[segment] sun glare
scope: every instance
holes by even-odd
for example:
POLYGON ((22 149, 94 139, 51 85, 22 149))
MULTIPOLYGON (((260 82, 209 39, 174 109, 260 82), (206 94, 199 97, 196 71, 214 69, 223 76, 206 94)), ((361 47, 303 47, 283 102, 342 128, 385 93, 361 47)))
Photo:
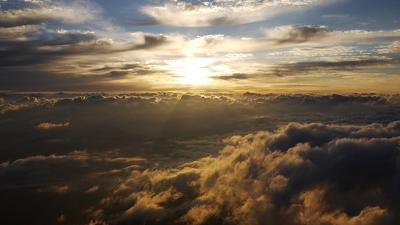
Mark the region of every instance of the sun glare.
POLYGON ((209 67, 213 60, 212 59, 192 58, 187 58, 182 60, 177 60, 169 63, 170 66, 174 73, 179 76, 179 83, 189 85, 204 85, 209 83, 210 81, 209 77, 214 76, 216 72, 212 71, 209 67))

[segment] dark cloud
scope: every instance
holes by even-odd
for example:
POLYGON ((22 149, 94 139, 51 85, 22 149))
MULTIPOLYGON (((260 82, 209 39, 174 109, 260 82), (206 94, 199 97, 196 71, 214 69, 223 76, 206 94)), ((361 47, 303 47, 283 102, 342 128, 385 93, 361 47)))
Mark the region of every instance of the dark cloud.
POLYGON ((317 71, 324 71, 335 70, 339 71, 359 69, 368 67, 381 66, 394 65, 398 65, 400 61, 396 58, 391 59, 367 59, 353 60, 331 61, 318 61, 300 62, 289 64, 277 65, 270 73, 278 76, 282 76, 293 75, 310 72, 317 71))
POLYGON ((242 73, 235 73, 231 75, 219 76, 215 76, 211 78, 217 79, 226 80, 244 80, 248 79, 252 77, 250 74, 242 73))
POLYGON ((0 11, 0 27, 13 27, 27 25, 34 25, 41 24, 48 21, 55 19, 54 15, 50 14, 51 10, 46 11, 45 9, 20 9, 18 10, 0 11))
MULTIPOLYGON (((273 129, 282 124, 295 120, 301 122, 318 122, 348 124, 363 124, 377 122, 385 123, 399 118, 398 97, 389 95, 365 94, 340 95, 268 94, 246 93, 242 95, 226 94, 206 94, 202 95, 167 93, 97 94, 69 94, 65 93, 55 94, 1 94, 0 139, 3 143, 0 158, 12 159, 41 154, 51 154, 57 148, 57 153, 64 154, 72 149, 95 149, 103 151, 112 148, 122 148, 131 149, 132 153, 138 153, 145 149, 151 149, 140 153, 145 155, 154 154, 162 149, 165 155, 174 154, 174 147, 179 146, 184 149, 176 140, 181 139, 196 139, 205 137, 215 140, 222 135, 237 133, 246 133, 263 129, 273 129), (42 130, 35 129, 39 124, 62 125, 69 122, 69 126, 60 129, 42 130)), ((182 151, 183 155, 179 156, 175 155, 176 158, 185 158, 187 152, 182 151)), ((204 150, 195 154, 203 154, 204 150)))
MULTIPOLYGON (((168 42, 166 38, 158 35, 144 34, 137 37, 144 39, 128 43, 118 43, 103 39, 92 32, 72 31, 53 31, 44 29, 40 27, 23 28, 20 32, 13 33, 12 30, 0 30, 0 66, 2 73, 0 77, 1 82, 0 89, 31 90, 69 90, 72 88, 76 90, 83 90, 108 85, 105 89, 112 88, 113 84, 100 84, 107 79, 120 79, 122 74, 128 75, 128 70, 130 75, 146 75, 159 72, 159 70, 154 69, 149 66, 136 64, 134 65, 127 64, 119 68, 107 70, 104 68, 104 76, 88 76, 101 74, 93 74, 100 71, 94 71, 93 68, 98 62, 90 63, 89 68, 82 68, 69 60, 75 60, 84 61, 96 55, 99 60, 104 60, 111 55, 131 51, 147 50, 155 48, 168 42)), ((136 87, 131 84, 126 86, 127 90, 136 87)))
POLYGON ((104 75, 109 78, 114 79, 123 78, 127 76, 128 74, 129 76, 129 72, 125 71, 111 71, 105 74, 104 75))
POLYGON ((157 47, 166 43, 167 42, 167 38, 163 36, 159 35, 152 35, 146 34, 142 37, 144 37, 144 43, 142 44, 134 45, 128 50, 138 50, 149 49, 157 47))
POLYGON ((385 132, 376 131, 372 137, 360 135, 362 129, 370 129, 377 125, 358 126, 346 125, 302 124, 293 123, 272 133, 264 132, 242 136, 234 136, 225 140, 227 145, 218 156, 205 158, 185 164, 173 169, 136 172, 120 185, 111 199, 105 203, 103 212, 98 219, 102 219, 112 224, 143 223, 152 224, 240 224, 317 224, 347 225, 364 224, 374 225, 383 224, 392 224, 399 220, 398 215, 400 208, 398 202, 400 197, 396 190, 399 186, 398 177, 400 136, 399 121, 381 127, 385 132))
POLYGON ((162 36, 145 34, 143 36, 143 43, 130 43, 117 46, 108 41, 103 40, 91 33, 73 32, 75 31, 56 32, 42 30, 28 35, 27 39, 19 40, 0 39, 0 53, 1 67, 24 66, 38 64, 43 64, 62 59, 62 58, 74 56, 79 57, 86 55, 105 54, 110 54, 128 51, 142 50, 154 48, 166 43, 166 38, 162 36))
POLYGON ((85 212, 96 204, 118 183, 118 179, 127 175, 133 170, 141 170, 151 166, 145 159, 138 157, 129 157, 116 150, 100 153, 90 152, 82 150, 77 150, 64 154, 34 155, 12 161, 0 161, 0 178, 2 182, 0 185, 0 199, 8 205, 0 208, 4 214, 0 219, 1 223, 14 224, 56 224, 58 216, 62 213, 66 215, 66 223, 77 224, 84 224, 88 223, 90 219, 85 212), (20 206, 20 201, 24 202, 24 207, 20 206), (76 201, 81 201, 78 207, 76 201), (21 217, 22 213, 26 216, 21 217))
POLYGON ((98 72, 102 72, 106 73, 104 75, 111 78, 115 77, 116 78, 120 77, 124 77, 130 74, 139 76, 142 75, 146 75, 163 72, 161 71, 150 67, 150 66, 142 64, 136 63, 132 63, 130 64, 124 64, 116 66, 106 66, 98 68, 92 69, 91 71, 96 73, 98 72))
POLYGON ((272 31, 268 40, 274 42, 278 45, 296 43, 302 43, 322 38, 328 34, 328 30, 326 27, 316 26, 289 26, 285 27, 279 27, 275 30, 272 31))
POLYGON ((0 27, 13 27, 27 25, 33 25, 40 24, 51 19, 51 17, 47 16, 39 16, 27 17, 23 17, 12 19, 5 19, 6 17, 3 18, 4 15, 0 15, 2 19, 0 21, 0 27))
POLYGON ((360 59, 350 60, 328 61, 302 61, 293 63, 279 64, 274 65, 265 69, 258 69, 258 71, 253 73, 244 73, 234 74, 225 76, 213 77, 217 79, 230 80, 238 79, 259 80, 267 77, 274 76, 296 76, 319 73, 323 73, 339 71, 343 71, 356 72, 363 69, 369 68, 389 66, 398 66, 400 62, 399 58, 395 57, 396 58, 378 58, 360 59))

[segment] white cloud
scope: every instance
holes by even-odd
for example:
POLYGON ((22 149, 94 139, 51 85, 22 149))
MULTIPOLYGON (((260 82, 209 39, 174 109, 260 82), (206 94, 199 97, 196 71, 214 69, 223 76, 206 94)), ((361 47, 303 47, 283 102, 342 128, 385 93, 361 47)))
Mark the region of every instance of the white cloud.
POLYGON ((224 25, 225 24, 243 24, 265 20, 277 15, 309 6, 313 6, 325 2, 324 0, 295 0, 291 1, 281 0, 269 1, 265 0, 261 1, 247 0, 211 0, 194 3, 187 1, 171 1, 163 5, 152 5, 143 7, 142 11, 153 18, 159 23, 177 26, 186 26, 190 27, 203 26, 224 25))
POLYGON ((99 10, 93 5, 88 2, 82 1, 73 1, 72 3, 66 4, 62 4, 60 3, 56 4, 50 3, 42 4, 38 7, 32 8, 25 8, 10 10, 4 10, 0 11, 0 27, 12 27, 26 25, 30 25, 41 24, 50 21, 57 20, 66 23, 80 23, 95 19, 99 12, 99 10))

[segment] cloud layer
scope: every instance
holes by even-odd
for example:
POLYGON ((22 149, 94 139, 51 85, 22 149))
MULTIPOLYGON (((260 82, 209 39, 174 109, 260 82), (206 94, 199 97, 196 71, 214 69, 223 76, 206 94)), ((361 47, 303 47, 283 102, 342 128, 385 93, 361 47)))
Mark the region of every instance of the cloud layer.
MULTIPOLYGON (((280 224, 309 224, 311 218, 317 224, 368 224, 393 224, 398 208, 395 201, 398 197, 390 188, 396 189, 398 148, 400 132, 398 119, 400 99, 399 95, 355 94, 342 95, 292 94, 266 94, 247 92, 242 94, 222 93, 201 93, 146 92, 117 94, 43 93, 0 93, 0 181, 0 197, 5 203, 0 209, 4 214, 0 222, 6 224, 55 224, 59 219, 70 224, 88 224, 102 221, 111 224, 141 223, 154 224, 264 224, 265 218, 280 224)), ((137 68, 134 64, 126 68, 137 68)))

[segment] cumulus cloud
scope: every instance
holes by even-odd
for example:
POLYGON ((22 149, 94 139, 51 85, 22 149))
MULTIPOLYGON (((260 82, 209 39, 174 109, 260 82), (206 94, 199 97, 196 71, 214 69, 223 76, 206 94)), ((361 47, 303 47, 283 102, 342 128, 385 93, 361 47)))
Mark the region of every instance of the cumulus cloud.
POLYGON ((103 203, 105 208, 97 218, 113 224, 139 223, 154 224, 211 224, 215 223, 236 224, 330 224, 335 225, 344 224, 348 225, 363 224, 375 225, 382 224, 392 224, 398 220, 399 207, 397 203, 399 199, 396 189, 400 175, 398 171, 400 152, 400 122, 396 121, 385 125, 378 124, 366 125, 348 125, 304 124, 292 123, 273 132, 262 132, 241 136, 234 136, 225 140, 226 146, 217 157, 207 157, 170 169, 159 169, 140 172, 135 170, 129 178, 121 182, 114 195, 103 203), (376 130, 366 135, 365 130, 376 130))

